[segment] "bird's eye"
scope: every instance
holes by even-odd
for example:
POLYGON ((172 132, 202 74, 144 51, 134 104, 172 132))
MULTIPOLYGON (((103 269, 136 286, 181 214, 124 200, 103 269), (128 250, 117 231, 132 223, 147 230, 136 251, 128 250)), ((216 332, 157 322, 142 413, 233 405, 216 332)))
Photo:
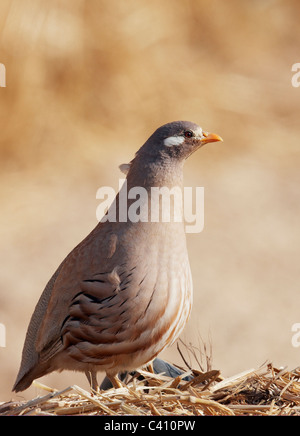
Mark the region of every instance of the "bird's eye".
POLYGON ((190 130, 186 130, 188 131, 184 131, 184 137, 186 138, 190 138, 194 136, 193 132, 190 130))

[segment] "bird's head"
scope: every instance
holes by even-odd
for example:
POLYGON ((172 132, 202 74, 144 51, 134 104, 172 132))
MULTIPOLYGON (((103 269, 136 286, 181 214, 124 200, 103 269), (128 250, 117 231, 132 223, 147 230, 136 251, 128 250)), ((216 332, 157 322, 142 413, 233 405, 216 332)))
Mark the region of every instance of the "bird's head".
POLYGON ((133 170, 136 175, 139 172, 145 176, 159 174, 163 171, 167 174, 180 168, 181 171, 183 162, 193 153, 205 144, 211 142, 222 141, 221 137, 215 134, 206 132, 197 124, 187 121, 175 121, 164 125, 160 127, 154 132, 137 152, 135 157, 130 164, 121 165, 120 168, 124 173, 129 173, 133 170))

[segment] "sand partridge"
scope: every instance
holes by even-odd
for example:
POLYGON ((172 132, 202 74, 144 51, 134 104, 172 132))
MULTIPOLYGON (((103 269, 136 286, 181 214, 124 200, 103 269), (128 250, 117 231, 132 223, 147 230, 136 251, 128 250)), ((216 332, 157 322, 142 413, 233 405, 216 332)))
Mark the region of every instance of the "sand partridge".
MULTIPOLYGON (((169 221, 145 219, 145 215, 139 219, 129 219, 129 212, 135 198, 129 198, 126 206, 127 220, 120 204, 120 190, 111 206, 118 213, 110 215, 110 208, 106 216, 82 242, 73 249, 60 265, 46 286, 36 306, 27 331, 20 368, 13 390, 17 392, 28 388, 34 380, 53 371, 70 370, 85 372, 92 388, 97 389, 97 371, 105 371, 115 388, 119 386, 118 372, 136 369, 149 363, 166 347, 172 344, 179 336, 189 318, 192 302, 192 282, 183 220, 174 219, 169 221), (115 220, 107 218, 116 216, 115 220)), ((156 130, 138 151, 131 163, 121 168, 127 172, 126 183, 128 192, 133 188, 142 189, 147 193, 146 206, 151 204, 152 187, 182 187, 183 167, 186 158, 206 143, 223 140, 217 135, 206 133, 196 124, 184 120, 166 124, 156 130)), ((152 217, 147 206, 146 218, 152 217)), ((160 200, 155 207, 162 205, 160 200)))

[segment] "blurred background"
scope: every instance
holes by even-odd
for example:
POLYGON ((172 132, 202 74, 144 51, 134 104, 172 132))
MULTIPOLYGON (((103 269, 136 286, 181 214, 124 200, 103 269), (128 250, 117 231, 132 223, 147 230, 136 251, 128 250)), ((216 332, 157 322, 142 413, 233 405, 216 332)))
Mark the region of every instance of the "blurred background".
MULTIPOLYGON (((38 393, 37 388, 31 388, 19 395, 10 393, 20 362, 25 333, 35 305, 46 283, 60 262, 96 226, 97 189, 103 185, 117 188, 121 174, 117 165, 128 161, 156 128, 169 121, 184 119, 198 123, 206 130, 222 135, 224 142, 206 145, 185 164, 185 186, 205 186, 205 228, 200 234, 188 234, 187 238, 194 283, 194 304, 191 318, 182 336, 185 342, 201 348, 206 344, 214 369, 220 369, 224 378, 251 368, 257 368, 266 361, 292 369, 300 364, 300 349, 292 345, 292 325, 300 321, 299 290, 300 229, 299 225, 300 143, 300 88, 292 87, 292 64, 300 62, 299 41, 299 23, 300 3, 296 0, 227 0, 151 0, 71 0, 1 0, 0 29, 0 62, 6 66, 6 87, 0 88, 0 233, 0 322, 6 326, 6 347, 0 347, 0 402, 16 398, 30 399, 38 393)), ((87 389, 85 375, 66 373, 52 374, 39 381, 59 389, 75 383, 87 389)), ((184 365, 177 350, 175 346, 160 355, 171 362, 184 365)))

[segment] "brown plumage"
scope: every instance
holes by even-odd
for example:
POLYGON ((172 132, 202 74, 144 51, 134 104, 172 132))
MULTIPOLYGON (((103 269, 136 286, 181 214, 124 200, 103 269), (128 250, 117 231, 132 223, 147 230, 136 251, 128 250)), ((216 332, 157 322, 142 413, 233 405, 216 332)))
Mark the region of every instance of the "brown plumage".
MULTIPOLYGON (((13 390, 21 391, 29 387, 33 380, 53 371, 67 369, 85 372, 93 389, 97 388, 96 371, 105 371, 114 384, 118 386, 117 372, 135 369, 150 362, 167 346, 175 341, 184 327, 189 316, 192 302, 192 282, 186 244, 183 222, 132 222, 108 221, 99 223, 93 231, 66 257, 48 283, 37 304, 29 325, 24 346, 21 365, 13 390)), ((138 186, 145 188, 148 193, 148 206, 151 199, 151 187, 182 186, 182 173, 184 160, 204 143, 222 140, 216 135, 207 135, 195 124, 188 122, 173 122, 160 127, 139 150, 131 163, 125 167, 127 174, 127 189, 138 186)), ((118 217, 120 202, 118 193, 115 202, 118 217)), ((134 200, 128 200, 128 211, 134 200)))

